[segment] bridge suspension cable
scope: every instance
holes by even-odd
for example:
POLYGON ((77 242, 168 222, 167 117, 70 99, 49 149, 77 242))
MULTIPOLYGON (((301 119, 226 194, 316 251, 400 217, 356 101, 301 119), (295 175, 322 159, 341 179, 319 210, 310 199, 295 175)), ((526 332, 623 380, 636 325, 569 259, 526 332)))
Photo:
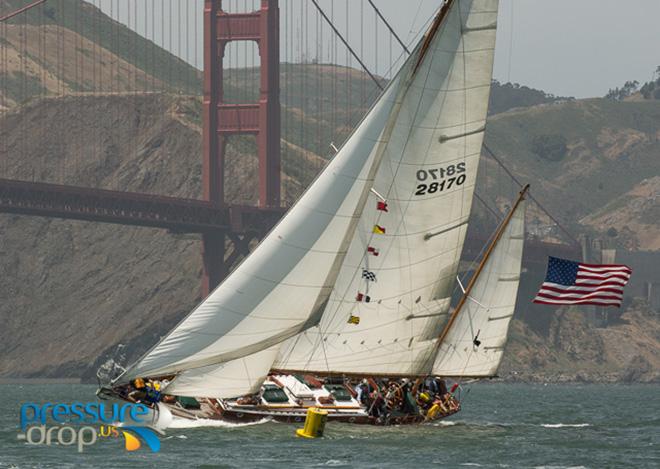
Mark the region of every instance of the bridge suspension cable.
POLYGON ((389 30, 391 34, 398 42, 404 51, 408 54, 410 54, 410 51, 389 23, 384 17, 380 11, 375 5, 372 0, 367 0, 368 2, 374 10, 377 15, 383 22, 389 30))
POLYGON ((337 36, 342 41, 344 45, 351 54, 358 62, 366 73, 370 76, 373 81, 375 82, 379 89, 383 90, 384 89, 381 83, 375 76, 368 68, 359 56, 355 52, 353 49, 343 36, 335 26, 331 20, 321 8, 316 0, 311 0, 314 5, 319 12, 337 36))

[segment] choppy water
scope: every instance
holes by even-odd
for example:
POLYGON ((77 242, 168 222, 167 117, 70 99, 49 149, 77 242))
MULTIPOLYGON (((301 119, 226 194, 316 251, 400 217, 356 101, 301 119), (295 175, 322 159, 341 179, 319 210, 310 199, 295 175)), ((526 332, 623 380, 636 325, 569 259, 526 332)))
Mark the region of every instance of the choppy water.
POLYGON ((155 454, 144 448, 131 454, 125 451, 121 440, 100 441, 79 455, 73 447, 37 447, 17 440, 19 407, 22 402, 69 402, 94 400, 94 386, 50 385, 0 386, 0 467, 158 467, 162 468, 269 467, 371 467, 424 468, 434 466, 450 467, 601 468, 618 467, 633 468, 660 467, 660 386, 563 385, 551 386, 488 384, 473 384, 464 401, 464 411, 438 424, 425 426, 380 428, 333 424, 327 426, 325 439, 303 440, 293 437, 296 426, 271 422, 248 426, 221 426, 169 429, 163 438, 161 451, 155 454))

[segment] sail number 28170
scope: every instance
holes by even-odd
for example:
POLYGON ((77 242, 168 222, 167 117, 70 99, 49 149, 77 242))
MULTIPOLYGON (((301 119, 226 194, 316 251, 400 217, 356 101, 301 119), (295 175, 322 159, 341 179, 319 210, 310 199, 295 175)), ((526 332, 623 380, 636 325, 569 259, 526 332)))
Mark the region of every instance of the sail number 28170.
POLYGON ((416 189, 415 195, 418 196, 440 192, 450 189, 454 186, 458 186, 463 185, 466 179, 465 170, 465 162, 436 169, 418 170, 416 174, 419 183, 416 189))

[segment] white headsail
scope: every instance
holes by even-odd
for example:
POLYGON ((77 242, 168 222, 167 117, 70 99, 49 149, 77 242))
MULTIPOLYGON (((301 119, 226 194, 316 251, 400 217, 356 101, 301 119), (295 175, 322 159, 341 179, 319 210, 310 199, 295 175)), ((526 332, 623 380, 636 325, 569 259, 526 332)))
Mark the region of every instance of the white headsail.
POLYGON ((279 223, 237 269, 172 331, 118 380, 125 381, 137 377, 166 375, 225 363, 269 348, 316 324, 324 310, 366 202, 382 155, 382 139, 392 115, 400 89, 399 80, 393 81, 331 162, 279 223))
POLYGON ((180 373, 164 390, 167 394, 182 396, 200 396, 212 398, 229 398, 258 392, 269 372, 272 364, 278 353, 279 345, 274 345, 268 349, 218 365, 212 365, 191 369, 180 373))
POLYGON ((495 375, 503 354, 510 322, 514 312, 520 277, 525 231, 525 203, 521 202, 515 209, 507 225, 489 257, 486 261, 456 319, 439 345, 439 349, 432 371, 434 375, 463 377, 486 377, 495 375))
POLYGON ((405 375, 426 373, 430 370, 436 349, 435 340, 446 321, 451 292, 454 285, 470 213, 486 120, 492 74, 498 6, 498 0, 453 0, 446 3, 423 42, 412 54, 402 73, 411 78, 400 85, 405 86, 401 107, 390 134, 384 136, 384 155, 373 185, 374 190, 366 207, 319 325, 291 339, 283 346, 275 369, 324 372, 405 375), (359 317, 359 324, 346 322, 352 317, 359 317))

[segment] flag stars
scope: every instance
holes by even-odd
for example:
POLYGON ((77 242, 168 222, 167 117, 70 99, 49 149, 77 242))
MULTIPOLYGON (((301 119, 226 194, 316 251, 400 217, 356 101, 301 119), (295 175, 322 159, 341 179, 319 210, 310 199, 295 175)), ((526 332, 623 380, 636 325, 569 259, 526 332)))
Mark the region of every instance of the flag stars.
POLYGON ((620 307, 623 296, 623 289, 631 272, 630 268, 624 265, 587 265, 568 260, 550 257, 545 281, 533 301, 536 303, 557 305, 562 304, 589 304, 603 306, 616 306, 620 307))

